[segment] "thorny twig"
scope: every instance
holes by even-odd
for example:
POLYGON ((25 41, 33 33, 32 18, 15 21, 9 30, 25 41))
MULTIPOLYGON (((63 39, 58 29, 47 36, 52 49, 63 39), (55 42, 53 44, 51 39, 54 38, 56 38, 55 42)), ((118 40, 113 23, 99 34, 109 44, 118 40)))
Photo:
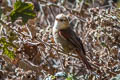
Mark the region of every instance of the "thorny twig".
POLYGON ((40 0, 39 1, 42 5, 43 6, 52 6, 58 8, 63 9, 63 11, 68 11, 73 14, 80 14, 80 12, 79 11, 68 8, 64 8, 66 7, 60 5, 60 6, 56 4, 44 1, 40 0))

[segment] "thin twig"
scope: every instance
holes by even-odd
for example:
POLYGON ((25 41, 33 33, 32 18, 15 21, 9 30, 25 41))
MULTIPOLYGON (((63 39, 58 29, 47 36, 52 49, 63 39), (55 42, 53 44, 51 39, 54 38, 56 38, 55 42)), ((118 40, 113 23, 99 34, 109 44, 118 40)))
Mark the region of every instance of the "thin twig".
POLYGON ((62 9, 65 11, 68 11, 73 14, 80 14, 80 12, 79 11, 68 8, 65 7, 61 5, 60 6, 56 4, 44 1, 40 0, 39 1, 42 5, 43 6, 51 6, 62 9))

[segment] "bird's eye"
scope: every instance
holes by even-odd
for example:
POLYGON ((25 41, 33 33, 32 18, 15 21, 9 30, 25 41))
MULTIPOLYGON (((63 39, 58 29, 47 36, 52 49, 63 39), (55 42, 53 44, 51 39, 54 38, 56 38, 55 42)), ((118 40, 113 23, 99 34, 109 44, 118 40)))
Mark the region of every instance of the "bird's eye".
POLYGON ((62 22, 66 21, 66 19, 57 19, 56 17, 56 20, 62 22))
POLYGON ((61 22, 66 21, 64 19, 60 19, 61 22))

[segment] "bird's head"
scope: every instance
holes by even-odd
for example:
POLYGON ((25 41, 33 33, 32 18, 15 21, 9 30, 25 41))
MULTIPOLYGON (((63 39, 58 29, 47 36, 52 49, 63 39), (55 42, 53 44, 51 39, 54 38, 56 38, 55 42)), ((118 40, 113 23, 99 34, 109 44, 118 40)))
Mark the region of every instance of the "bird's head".
POLYGON ((56 17, 54 24, 54 28, 59 29, 57 30, 62 30, 68 28, 69 26, 69 22, 67 16, 63 14, 58 14, 56 17))

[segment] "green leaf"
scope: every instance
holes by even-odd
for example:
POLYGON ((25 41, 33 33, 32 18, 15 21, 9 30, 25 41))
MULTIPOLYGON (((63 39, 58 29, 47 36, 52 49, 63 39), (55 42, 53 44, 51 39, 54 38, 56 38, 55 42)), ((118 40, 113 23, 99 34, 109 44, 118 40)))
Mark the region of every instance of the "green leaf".
POLYGON ((106 46, 105 42, 101 42, 101 44, 103 47, 107 47, 106 46))
POLYGON ((68 74, 68 77, 64 80, 79 80, 72 74, 68 74))
POLYGON ((6 39, 3 37, 0 39, 0 43, 4 45, 6 43, 6 39))
POLYGON ((23 2, 19 0, 20 1, 16 1, 15 5, 14 3, 14 8, 11 13, 10 16, 13 23, 18 17, 22 17, 23 23, 26 23, 29 19, 33 19, 36 15, 33 10, 34 9, 34 5, 31 3, 23 2))
POLYGON ((13 43, 7 42, 7 41, 5 37, 1 37, 3 38, 0 38, 0 45, 1 45, 3 46, 0 46, 0 50, 1 48, 3 50, 3 54, 7 55, 9 58, 14 59, 15 56, 14 51, 7 49, 10 47, 14 48, 15 50, 15 47, 11 44, 13 43))
POLYGON ((7 55, 9 58, 14 59, 15 56, 13 51, 11 51, 6 47, 4 47, 3 50, 3 54, 7 55))
POLYGON ((52 76, 52 80, 53 80, 57 77, 54 76, 52 76))

